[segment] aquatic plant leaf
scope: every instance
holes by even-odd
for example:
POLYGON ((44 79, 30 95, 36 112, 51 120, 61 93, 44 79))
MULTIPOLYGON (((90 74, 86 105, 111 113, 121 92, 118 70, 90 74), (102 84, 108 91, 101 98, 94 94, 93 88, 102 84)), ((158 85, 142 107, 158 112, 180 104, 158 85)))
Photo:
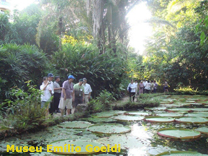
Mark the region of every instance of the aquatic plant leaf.
POLYGON ((199 117, 183 117, 181 118, 175 119, 176 122, 186 123, 190 123, 201 124, 208 123, 208 119, 199 117))
POLYGON ((164 123, 167 123, 174 122, 174 118, 166 117, 147 117, 146 116, 145 121, 150 122, 164 123))
POLYGON ((195 139, 200 137, 201 133, 196 131, 185 129, 161 129, 159 130, 158 130, 157 134, 164 137, 178 139, 184 139, 182 140, 189 139, 195 139))
POLYGON ((113 119, 121 121, 139 121, 144 119, 144 117, 142 116, 132 116, 122 115, 118 115, 120 116, 113 117, 113 119))
POLYGON ((100 147, 100 149, 103 145, 95 141, 87 139, 88 140, 84 140, 78 139, 80 140, 70 140, 56 141, 49 144, 52 145, 52 149, 53 153, 62 154, 91 154, 99 152, 99 151, 96 152, 93 147, 96 146, 100 147), (81 150, 78 152, 75 151, 76 146, 77 147, 79 146, 81 150), (61 148, 58 152, 57 149, 54 148, 56 147, 61 147, 64 149, 61 151, 60 152, 61 148), (88 148, 92 148, 92 152, 89 152, 85 149, 88 148), (88 147, 86 146, 91 145, 88 147), (65 152, 64 150, 65 148, 65 152), (64 146, 65 145, 67 146, 64 146), (73 147, 75 148, 72 148, 73 147))
POLYGON ((181 113, 159 113, 157 114, 156 115, 156 116, 165 117, 182 117, 184 115, 181 113))
POLYGON ((121 124, 98 124, 96 125, 91 126, 87 129, 90 131, 96 133, 112 134, 125 133, 127 133, 131 131, 132 130, 128 127, 125 127, 121 124))
POLYGON ((58 127, 65 128, 72 128, 81 129, 86 128, 92 125, 94 125, 89 122, 83 121, 72 121, 70 122, 64 122, 58 125, 58 127))
POLYGON ((150 112, 141 112, 137 111, 133 111, 131 112, 127 112, 124 114, 131 115, 143 116, 147 116, 150 115, 150 112))
POLYGON ((165 152, 157 155, 155 156, 208 156, 208 155, 199 153, 198 152, 184 151, 167 151, 169 152, 165 152))
POLYGON ((93 117, 95 118, 89 117, 91 118, 86 118, 85 120, 96 123, 102 123, 115 122, 116 120, 112 118, 103 118, 93 117))
POLYGON ((208 134, 208 127, 201 127, 194 130, 197 131, 198 131, 204 134, 208 134))
POLYGON ((140 148, 144 146, 144 145, 140 139, 135 137, 136 136, 124 135, 111 135, 113 136, 101 138, 96 141, 106 146, 109 144, 110 146, 114 146, 116 143, 116 145, 120 144, 121 149, 136 148, 140 148))

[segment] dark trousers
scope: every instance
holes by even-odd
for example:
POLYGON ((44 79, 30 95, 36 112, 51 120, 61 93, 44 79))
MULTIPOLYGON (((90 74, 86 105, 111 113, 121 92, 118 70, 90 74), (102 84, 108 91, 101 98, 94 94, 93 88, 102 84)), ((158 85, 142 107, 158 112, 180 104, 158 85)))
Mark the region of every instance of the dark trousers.
POLYGON ((131 96, 133 99, 132 103, 133 101, 134 103, 135 96, 135 92, 131 92, 129 93, 130 99, 131 102, 131 96))
POLYGON ((58 111, 60 109, 58 108, 60 99, 61 93, 54 93, 54 111, 58 111))
POLYGON ((50 104, 49 113, 52 115, 54 112, 54 95, 52 95, 53 97, 53 99, 51 103, 50 104))

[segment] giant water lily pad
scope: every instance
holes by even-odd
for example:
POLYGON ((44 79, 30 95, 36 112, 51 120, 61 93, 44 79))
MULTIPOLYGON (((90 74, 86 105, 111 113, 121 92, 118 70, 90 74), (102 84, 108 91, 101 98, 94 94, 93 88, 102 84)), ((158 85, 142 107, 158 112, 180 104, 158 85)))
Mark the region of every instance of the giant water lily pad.
POLYGON ((183 117, 181 118, 175 119, 175 121, 183 123, 188 123, 203 124, 208 123, 208 119, 199 117, 183 117))
POLYGON ((131 131, 132 130, 128 127, 125 127, 121 124, 98 124, 96 125, 91 126, 87 129, 90 131, 96 133, 112 134, 125 133, 127 133, 131 131))
POLYGON ((148 116, 149 114, 149 112, 144 112, 134 111, 132 112, 127 112, 124 114, 130 115, 143 116, 148 116))
POLYGON ((185 112, 187 111, 188 112, 189 111, 202 112, 207 112, 208 110, 208 108, 171 108, 173 109, 168 109, 168 111, 172 111, 177 112, 177 111, 182 112, 180 111, 185 112))
POLYGON ((156 116, 165 117, 182 117, 184 115, 181 113, 157 113, 156 116))
POLYGON ((92 146, 95 147, 93 146, 98 146, 100 149, 103 145, 95 141, 89 140, 64 140, 60 141, 56 141, 49 144, 52 145, 52 152, 58 154, 66 154, 64 155, 69 154, 91 154, 99 152, 100 151, 95 151, 93 147, 91 152, 90 152, 85 149, 87 148, 91 148, 92 146), (79 146, 81 150, 78 152, 72 150, 72 144, 74 145, 74 149, 79 146), (56 147, 63 147, 63 151, 56 151, 58 150, 54 148, 56 147), (64 152, 64 145, 65 145, 66 149, 64 152), (93 145, 90 147, 85 147, 89 145, 93 145))
POLYGON ((185 116, 194 117, 202 117, 207 118, 208 117, 208 113, 206 112, 194 112, 196 113, 191 113, 185 114, 185 116))
POLYGON ((208 135, 208 127, 202 127, 195 129, 195 130, 207 135, 208 135))
POLYGON ((150 110, 154 110, 152 111, 156 110, 159 111, 163 111, 167 109, 166 107, 157 107, 149 108, 145 107, 145 109, 150 110))
POLYGON ((174 118, 166 117, 147 117, 146 116, 145 121, 150 122, 163 123, 167 123, 174 122, 174 118))
POLYGON ((96 117, 101 118, 108 118, 119 114, 123 114, 126 112, 124 111, 105 111, 107 112, 103 112, 95 114, 96 117))
POLYGON ((137 148, 142 147, 144 146, 142 142, 138 139, 140 138, 136 138, 135 136, 125 135, 114 135, 112 136, 98 139, 97 142, 104 144, 106 147, 109 143, 110 146, 112 146, 120 144, 121 149, 133 148, 137 148))
POLYGON ((115 122, 116 120, 112 118, 96 118, 98 117, 92 118, 93 117, 89 118, 86 118, 85 120, 96 123, 102 123, 115 122))
POLYGON ((132 116, 122 115, 118 115, 120 116, 113 117, 113 119, 121 121, 139 121, 144 119, 144 117, 142 116, 132 116))
POLYGON ((73 121, 71 122, 64 122, 58 125, 58 127, 65 128, 72 128, 81 129, 86 128, 93 125, 94 124, 89 123, 91 122, 81 121, 73 121))
POLYGON ((202 154, 197 152, 185 151, 169 151, 167 152, 161 153, 155 156, 208 156, 208 155, 202 154))
POLYGON ((189 139, 187 140, 191 139, 195 139, 200 137, 201 133, 196 131, 185 129, 162 129, 158 131, 157 134, 163 137, 171 138, 176 139, 184 139, 182 140, 189 139))

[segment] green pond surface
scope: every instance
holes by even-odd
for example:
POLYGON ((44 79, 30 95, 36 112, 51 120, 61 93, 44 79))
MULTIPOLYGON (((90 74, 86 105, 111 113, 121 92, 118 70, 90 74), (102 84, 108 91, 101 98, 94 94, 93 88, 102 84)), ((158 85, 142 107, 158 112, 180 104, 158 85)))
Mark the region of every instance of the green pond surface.
MULTIPOLYGON (((55 126, 53 126, 35 133, 18 135, 14 137, 6 138, 4 140, 0 140, 0 156, 14 155, 19 156, 56 156, 62 154, 60 153, 56 154, 47 152, 47 145, 53 144, 51 145, 63 146, 66 144, 71 144, 82 147, 80 152, 84 152, 85 155, 112 156, 139 156, 180 155, 180 154, 185 156, 186 154, 201 155, 208 156, 208 135, 202 135, 196 140, 188 141, 182 141, 162 138, 158 134, 159 130, 166 135, 174 135, 178 137, 184 136, 199 135, 200 131, 207 132, 208 130, 208 124, 180 123, 176 122, 166 123, 155 123, 147 122, 143 119, 148 119, 148 115, 154 114, 158 116, 149 116, 155 120, 166 120, 173 119, 170 117, 179 117, 182 119, 188 118, 189 120, 194 119, 202 112, 199 116, 200 121, 208 112, 203 111, 203 108, 197 107, 197 111, 190 115, 184 114, 187 116, 182 118, 183 114, 182 111, 188 109, 183 107, 181 111, 178 107, 172 108, 178 111, 169 113, 164 107, 159 106, 153 109, 149 109, 116 111, 105 112, 93 114, 88 118, 79 119, 79 121, 69 122, 65 122, 55 126), (35 146, 42 147, 42 153, 6 153, 7 145, 24 146, 35 146), (111 147, 119 144, 120 152, 97 152, 93 154, 87 153, 84 148, 88 143, 100 147, 109 145, 111 147), (191 153, 179 153, 174 151, 188 151, 191 153), (183 131, 180 133, 179 129, 186 129, 191 131, 183 131), (166 130, 162 129, 175 129, 178 131, 166 130)), ((161 96, 161 101, 173 101, 180 104, 180 98, 189 101, 200 99, 207 99, 207 96, 161 96)), ((73 151, 71 155, 76 154, 73 151)), ((68 145, 65 149, 69 149, 68 145)), ((206 120, 206 117, 202 119, 206 120)))

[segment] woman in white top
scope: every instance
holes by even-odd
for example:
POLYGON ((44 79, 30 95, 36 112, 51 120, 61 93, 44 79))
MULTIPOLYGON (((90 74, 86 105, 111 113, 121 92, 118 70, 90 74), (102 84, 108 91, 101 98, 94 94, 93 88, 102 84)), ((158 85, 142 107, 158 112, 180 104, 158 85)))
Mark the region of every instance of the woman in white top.
POLYGON ((134 102, 136 89, 137 87, 135 83, 134 84, 132 79, 130 84, 129 82, 128 88, 127 86, 128 93, 129 91, 130 101, 132 101, 133 102, 134 102), (133 97, 133 101, 131 99, 131 97, 133 97))
POLYGON ((145 87, 146 92, 149 93, 151 89, 151 85, 150 81, 147 81, 147 83, 145 87))
POLYGON ((40 85, 40 90, 44 91, 43 92, 41 95, 41 108, 43 108, 44 107, 46 102, 49 102, 49 108, 47 108, 47 114, 49 111, 50 105, 50 101, 52 89, 51 89, 49 84, 51 83, 47 80, 47 77, 44 77, 43 80, 43 82, 41 86, 40 85))

